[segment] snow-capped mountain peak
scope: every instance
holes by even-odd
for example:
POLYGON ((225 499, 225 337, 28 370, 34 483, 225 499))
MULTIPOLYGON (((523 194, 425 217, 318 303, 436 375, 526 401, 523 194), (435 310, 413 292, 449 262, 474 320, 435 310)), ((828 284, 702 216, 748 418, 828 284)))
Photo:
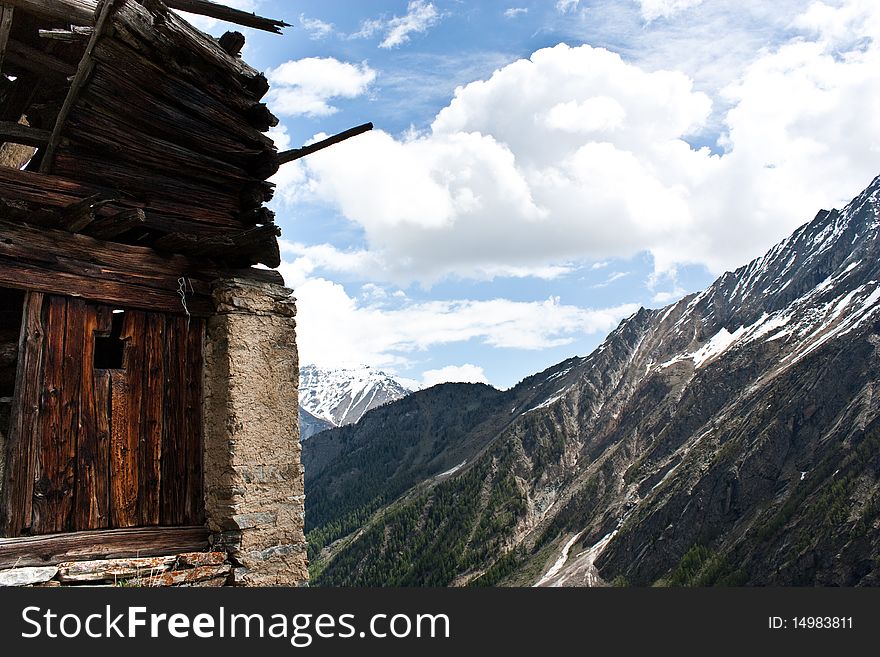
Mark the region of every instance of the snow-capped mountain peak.
POLYGON ((415 382, 399 379, 380 370, 367 366, 348 368, 320 368, 314 365, 305 365, 300 369, 300 406, 315 418, 332 426, 342 426, 358 422, 366 412, 384 404, 397 400, 409 394, 416 388, 415 382))

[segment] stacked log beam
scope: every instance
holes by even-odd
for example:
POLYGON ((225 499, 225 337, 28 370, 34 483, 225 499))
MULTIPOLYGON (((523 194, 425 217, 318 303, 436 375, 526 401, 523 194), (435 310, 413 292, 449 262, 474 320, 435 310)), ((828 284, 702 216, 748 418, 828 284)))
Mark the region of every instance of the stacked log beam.
MULTIPOLYGON (((79 230, 113 240, 132 240, 170 252, 212 257, 234 267, 256 264, 277 266, 279 259, 274 215, 262 206, 273 197, 274 187, 268 180, 279 169, 278 152, 264 131, 278 123, 261 99, 269 88, 265 76, 237 57, 233 48, 195 29, 169 8, 178 6, 171 0, 115 0, 112 5, 96 0, 9 0, 8 5, 38 20, 29 43, 15 43, 13 51, 40 50, 43 77, 72 72, 62 59, 53 62, 50 44, 83 48, 82 29, 98 25, 84 51, 77 80, 57 118, 46 148, 47 126, 30 129, 15 126, 13 117, 0 124, 0 139, 15 140, 43 148, 34 160, 37 166, 61 184, 0 175, 0 196, 50 208, 68 208, 98 193, 117 202, 103 206, 79 230)), ((242 16, 213 3, 193 0, 185 10, 196 8, 245 21, 277 26, 280 22, 242 16)), ((59 212, 59 229, 73 225, 59 212)))

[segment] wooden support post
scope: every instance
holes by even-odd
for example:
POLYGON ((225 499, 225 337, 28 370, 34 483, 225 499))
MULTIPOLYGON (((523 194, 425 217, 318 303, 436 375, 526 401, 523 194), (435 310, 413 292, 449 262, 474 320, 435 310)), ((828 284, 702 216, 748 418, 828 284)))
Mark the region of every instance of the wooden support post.
POLYGON ((25 295, 22 325, 19 342, 15 389, 7 448, 5 492, 3 514, 3 529, 6 536, 18 536, 31 527, 34 483, 37 464, 37 454, 40 413, 40 381, 43 368, 43 345, 45 330, 42 319, 44 294, 32 292, 25 295))

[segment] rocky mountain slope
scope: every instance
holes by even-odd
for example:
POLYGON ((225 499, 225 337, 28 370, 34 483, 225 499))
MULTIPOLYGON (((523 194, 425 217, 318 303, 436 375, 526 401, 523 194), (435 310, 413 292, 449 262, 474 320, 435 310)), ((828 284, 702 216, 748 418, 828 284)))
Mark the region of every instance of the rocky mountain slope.
MULTIPOLYGON (((383 416, 371 415, 373 435, 396 422, 395 439, 422 453, 429 442, 435 450, 414 468, 394 460, 399 486, 378 490, 366 473, 383 456, 367 447, 366 424, 323 434, 306 446, 307 519, 316 585, 398 585, 839 585, 880 584, 880 287, 880 177, 842 211, 824 211, 762 257, 721 277, 706 290, 660 310, 641 310, 621 324, 592 355, 563 363, 504 392, 486 393, 465 423, 453 411, 434 412, 439 426, 405 400, 382 408, 383 416), (435 444, 450 419, 457 422, 453 459, 435 444), (341 443, 365 445, 357 460, 349 459, 341 443), (309 472, 310 459, 322 458, 318 473, 309 472), (349 499, 347 489, 361 486, 359 494, 349 499), (403 417, 422 431, 410 431, 403 417)), ((442 406, 427 390, 421 406, 442 406)))
POLYGON ((349 425, 358 422, 366 412, 384 404, 401 399, 412 392, 414 382, 402 382, 383 372, 369 367, 328 369, 306 364, 300 371, 300 417, 301 439, 305 440, 313 435, 329 428, 349 425))

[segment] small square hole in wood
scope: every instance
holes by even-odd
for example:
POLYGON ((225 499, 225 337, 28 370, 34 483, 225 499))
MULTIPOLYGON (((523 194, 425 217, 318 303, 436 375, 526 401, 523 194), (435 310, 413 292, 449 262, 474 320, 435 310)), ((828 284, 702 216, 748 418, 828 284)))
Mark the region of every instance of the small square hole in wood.
POLYGON ((112 328, 109 336, 95 335, 94 368, 101 370, 120 370, 124 368, 125 341, 120 339, 125 315, 124 311, 114 309, 112 319, 112 328))

